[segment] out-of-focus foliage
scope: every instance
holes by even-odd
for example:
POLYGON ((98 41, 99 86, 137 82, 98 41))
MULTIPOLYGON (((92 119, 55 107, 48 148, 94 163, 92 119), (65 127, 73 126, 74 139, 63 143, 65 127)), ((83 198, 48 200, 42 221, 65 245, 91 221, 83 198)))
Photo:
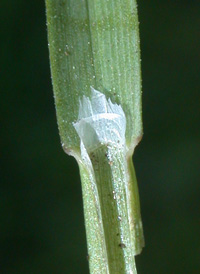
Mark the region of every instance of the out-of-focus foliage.
MULTIPOLYGON (((45 7, 43 1, 1 1, 1 19, 3 23, 1 30, 1 158, 0 224, 1 272, 14 274, 57 273, 88 273, 87 255, 82 206, 81 189, 77 165, 74 159, 66 156, 60 147, 50 79, 45 20, 45 7)), ((200 10, 199 1, 155 1, 145 1, 139 0, 139 9, 143 80, 143 106, 144 138, 136 150, 134 158, 139 185, 146 244, 144 251, 137 259, 138 274, 167 274, 171 273, 192 274, 198 273, 200 266, 199 207, 200 185, 199 172, 200 136, 199 121, 200 117, 199 68, 200 59, 199 50, 199 38, 200 10)))

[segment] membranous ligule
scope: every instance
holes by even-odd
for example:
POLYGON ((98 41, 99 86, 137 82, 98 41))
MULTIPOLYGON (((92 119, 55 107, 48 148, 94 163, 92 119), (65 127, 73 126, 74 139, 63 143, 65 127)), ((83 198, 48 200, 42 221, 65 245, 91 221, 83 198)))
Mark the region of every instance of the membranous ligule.
POLYGON ((101 145, 116 145, 119 147, 125 146, 126 117, 123 110, 121 106, 116 104, 112 103, 110 99, 106 99, 105 95, 91 87, 91 99, 85 96, 80 100, 78 120, 77 122, 73 124, 80 138, 80 139, 88 153, 96 148, 101 145))

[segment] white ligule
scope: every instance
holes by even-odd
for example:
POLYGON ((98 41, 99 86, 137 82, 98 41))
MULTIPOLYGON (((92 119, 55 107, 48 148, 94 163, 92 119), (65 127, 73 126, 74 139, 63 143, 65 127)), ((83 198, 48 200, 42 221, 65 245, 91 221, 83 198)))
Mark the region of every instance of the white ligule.
POLYGON ((80 100, 78 120, 77 122, 73 124, 84 146, 88 153, 103 144, 107 145, 111 145, 124 146, 125 144, 126 118, 123 110, 121 106, 116 104, 113 104, 110 99, 106 99, 105 95, 91 87, 91 99, 87 97, 83 96, 82 100, 80 100))

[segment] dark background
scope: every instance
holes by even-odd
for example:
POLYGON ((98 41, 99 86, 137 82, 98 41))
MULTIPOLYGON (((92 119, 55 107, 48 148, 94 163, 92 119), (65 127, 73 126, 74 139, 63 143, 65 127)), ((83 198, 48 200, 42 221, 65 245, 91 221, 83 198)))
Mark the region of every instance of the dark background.
MULTIPOLYGON (((29 1, 21 0, 15 1, 1 0, 0 8, 1 28, 1 140, 1 161, 0 220, 0 273, 24 274, 77 273, 88 273, 87 254, 79 173, 75 159, 64 154, 61 148, 57 129, 49 67, 44 1, 29 1)), ((139 274, 189 274, 200 273, 200 181, 199 177, 200 153, 200 131, 199 127, 200 113, 200 42, 200 1, 188 0, 172 1, 138 0, 140 22, 143 80, 143 104, 144 138, 136 150, 134 160, 139 184, 146 245, 141 255, 137 257, 137 266, 139 274)))

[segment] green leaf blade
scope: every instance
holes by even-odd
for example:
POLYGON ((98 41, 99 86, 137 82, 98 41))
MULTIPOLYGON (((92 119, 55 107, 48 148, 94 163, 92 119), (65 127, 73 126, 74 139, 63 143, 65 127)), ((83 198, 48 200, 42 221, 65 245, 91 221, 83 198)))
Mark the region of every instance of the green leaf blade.
POLYGON ((105 1, 107 0, 94 0, 82 1, 78 0, 68 1, 61 0, 57 1, 50 0, 46 0, 47 12, 47 18, 49 41, 51 67, 59 131, 64 149, 69 152, 79 152, 79 139, 73 127, 72 123, 77 119, 78 113, 78 103, 83 94, 90 97, 90 85, 103 93, 114 102, 121 104, 126 114, 127 120, 127 130, 126 134, 128 146, 133 149, 142 135, 141 91, 141 79, 140 56, 138 25, 136 3, 132 0, 125 1, 115 0, 105 1))

